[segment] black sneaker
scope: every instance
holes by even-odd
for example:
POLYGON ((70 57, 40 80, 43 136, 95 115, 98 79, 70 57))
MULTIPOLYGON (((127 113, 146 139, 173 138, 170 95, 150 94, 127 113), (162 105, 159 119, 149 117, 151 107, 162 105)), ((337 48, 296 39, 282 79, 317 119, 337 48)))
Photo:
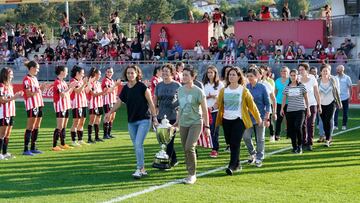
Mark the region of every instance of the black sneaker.
POLYGON ((303 152, 303 150, 301 146, 299 146, 296 151, 297 154, 302 154, 303 152))
POLYGON ((293 148, 292 151, 292 153, 297 153, 297 149, 295 148, 293 148))
POLYGON ((87 143, 90 144, 95 144, 96 142, 91 139, 88 139, 87 143))
POLYGON ((226 172, 226 174, 231 176, 232 174, 233 176, 233 170, 229 168, 227 168, 225 172, 226 172))
POLYGON ((105 135, 104 134, 103 139, 111 139, 109 135, 105 135))
POLYGON ((275 136, 275 141, 280 141, 280 136, 275 136))
POLYGON ((98 142, 104 142, 104 140, 100 138, 95 138, 95 141, 98 142))
POLYGON ((116 137, 110 134, 111 135, 107 135, 111 138, 110 139, 116 138, 116 137))

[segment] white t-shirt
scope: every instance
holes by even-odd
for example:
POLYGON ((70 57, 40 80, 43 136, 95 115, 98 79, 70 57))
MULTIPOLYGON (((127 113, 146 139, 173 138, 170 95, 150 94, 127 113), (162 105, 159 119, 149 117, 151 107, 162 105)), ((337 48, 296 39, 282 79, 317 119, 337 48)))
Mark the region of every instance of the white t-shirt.
POLYGON ((234 120, 238 118, 242 118, 241 110, 242 98, 243 89, 244 87, 240 85, 237 89, 230 89, 229 87, 225 88, 224 95, 224 111, 223 118, 229 120, 234 120))
MULTIPOLYGON (((318 84, 318 83, 314 75, 308 75, 309 79, 306 83, 302 82, 302 83, 305 87, 307 91, 308 100, 309 104, 309 106, 313 106, 318 104, 317 103, 314 92, 314 87, 319 85, 318 84)), ((301 78, 300 76, 300 80, 301 82, 301 78)))
POLYGON ((196 51, 196 54, 200 55, 203 54, 204 49, 203 46, 199 45, 201 46, 195 46, 194 49, 195 53, 196 51))
MULTIPOLYGON (((210 93, 212 95, 216 95, 218 96, 220 91, 224 86, 222 82, 219 81, 219 83, 215 90, 214 88, 214 84, 212 84, 208 83, 204 85, 205 96, 206 95, 207 97, 210 93)), ((208 98, 210 99, 207 99, 207 104, 208 108, 209 108, 213 107, 216 102, 216 99, 212 98, 208 98)), ((213 111, 211 112, 214 112, 218 111, 217 109, 213 111)))

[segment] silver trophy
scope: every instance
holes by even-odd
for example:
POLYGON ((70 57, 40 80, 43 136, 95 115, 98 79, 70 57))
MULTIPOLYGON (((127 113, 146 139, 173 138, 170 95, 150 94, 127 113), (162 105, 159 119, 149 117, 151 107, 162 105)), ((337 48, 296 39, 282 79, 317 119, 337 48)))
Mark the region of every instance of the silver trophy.
POLYGON ((161 125, 156 126, 156 136, 159 143, 161 147, 161 150, 157 153, 155 155, 153 166, 155 168, 163 169, 167 169, 171 168, 169 157, 169 156, 166 152, 166 147, 172 139, 175 134, 176 130, 176 128, 172 126, 169 122, 169 119, 168 121, 165 114, 164 117, 161 121, 161 125))

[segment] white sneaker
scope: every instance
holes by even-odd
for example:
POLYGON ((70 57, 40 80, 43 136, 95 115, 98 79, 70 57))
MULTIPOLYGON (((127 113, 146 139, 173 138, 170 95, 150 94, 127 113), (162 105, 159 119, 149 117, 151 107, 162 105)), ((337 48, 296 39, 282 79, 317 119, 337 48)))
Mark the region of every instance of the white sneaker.
POLYGON ((7 153, 3 155, 4 159, 16 158, 16 157, 12 155, 12 154, 8 152, 9 153, 7 153))
POLYGON ((196 181, 197 180, 196 175, 191 175, 193 176, 188 176, 188 177, 184 179, 184 183, 187 184, 194 184, 196 181))
POLYGON ((347 129, 346 126, 342 126, 342 130, 346 130, 347 129))
POLYGON ((0 156, 0 160, 4 160, 4 157, 1 153, 0 156))
POLYGON ((248 164, 250 164, 250 165, 255 163, 256 158, 255 155, 254 153, 254 155, 250 155, 248 159, 248 164))
POLYGON ((338 127, 336 125, 333 130, 338 130, 338 127))
POLYGON ((140 170, 141 169, 137 169, 132 175, 134 178, 139 179, 141 178, 143 174, 140 170))
POLYGON ((270 140, 269 141, 273 143, 275 142, 275 136, 270 136, 270 140))
POLYGON ((328 147, 330 147, 331 143, 329 140, 326 140, 325 146, 328 147))
POLYGON ((90 145, 82 140, 80 140, 79 139, 78 144, 83 145, 90 145))
POLYGON ((255 162, 255 166, 260 168, 261 166, 262 168, 262 161, 260 160, 256 160, 255 162))
POLYGON ((79 142, 73 141, 71 145, 71 146, 76 147, 82 146, 78 143, 79 142))

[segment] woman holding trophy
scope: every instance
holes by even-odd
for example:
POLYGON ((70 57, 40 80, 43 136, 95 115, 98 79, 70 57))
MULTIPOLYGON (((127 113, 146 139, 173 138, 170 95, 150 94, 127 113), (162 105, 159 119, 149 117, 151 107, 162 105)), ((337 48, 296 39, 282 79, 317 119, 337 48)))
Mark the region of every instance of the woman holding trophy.
MULTIPOLYGON (((154 103, 157 109, 158 115, 158 121, 160 121, 166 117, 169 121, 170 124, 174 124, 176 122, 176 118, 178 105, 178 99, 177 94, 178 90, 181 86, 181 84, 173 79, 173 78, 176 73, 175 67, 171 64, 167 63, 161 67, 162 73, 162 77, 163 81, 158 84, 155 89, 154 94, 154 103)), ((173 135, 170 141, 167 145, 166 149, 166 153, 168 156, 168 164, 158 164, 154 163, 153 167, 163 169, 168 169, 178 164, 176 153, 174 147, 174 143, 175 135, 173 135)))
POLYGON ((179 88, 178 92, 179 104, 179 108, 177 116, 177 121, 173 126, 180 126, 180 130, 181 142, 184 149, 185 155, 185 160, 186 166, 188 173, 188 177, 184 179, 184 184, 194 184, 196 181, 196 159, 195 148, 203 126, 204 124, 205 132, 210 137, 210 131, 208 111, 206 101, 206 96, 204 92, 198 87, 194 85, 195 75, 195 70, 190 67, 185 67, 183 71, 183 86, 179 88))
POLYGON ((136 171, 132 175, 133 177, 138 179, 142 177, 148 175, 145 169, 144 158, 144 149, 143 144, 147 134, 150 128, 151 123, 150 118, 152 118, 155 126, 157 124, 156 111, 153 102, 150 90, 146 86, 145 84, 141 82, 142 77, 142 73, 140 68, 136 65, 130 65, 125 68, 123 76, 127 83, 123 88, 119 96, 119 99, 107 114, 104 119, 109 120, 110 116, 120 107, 122 102, 126 104, 127 109, 128 125, 128 129, 134 148, 137 161, 137 167, 136 171), (149 110, 150 108, 151 115, 149 115, 149 110))

